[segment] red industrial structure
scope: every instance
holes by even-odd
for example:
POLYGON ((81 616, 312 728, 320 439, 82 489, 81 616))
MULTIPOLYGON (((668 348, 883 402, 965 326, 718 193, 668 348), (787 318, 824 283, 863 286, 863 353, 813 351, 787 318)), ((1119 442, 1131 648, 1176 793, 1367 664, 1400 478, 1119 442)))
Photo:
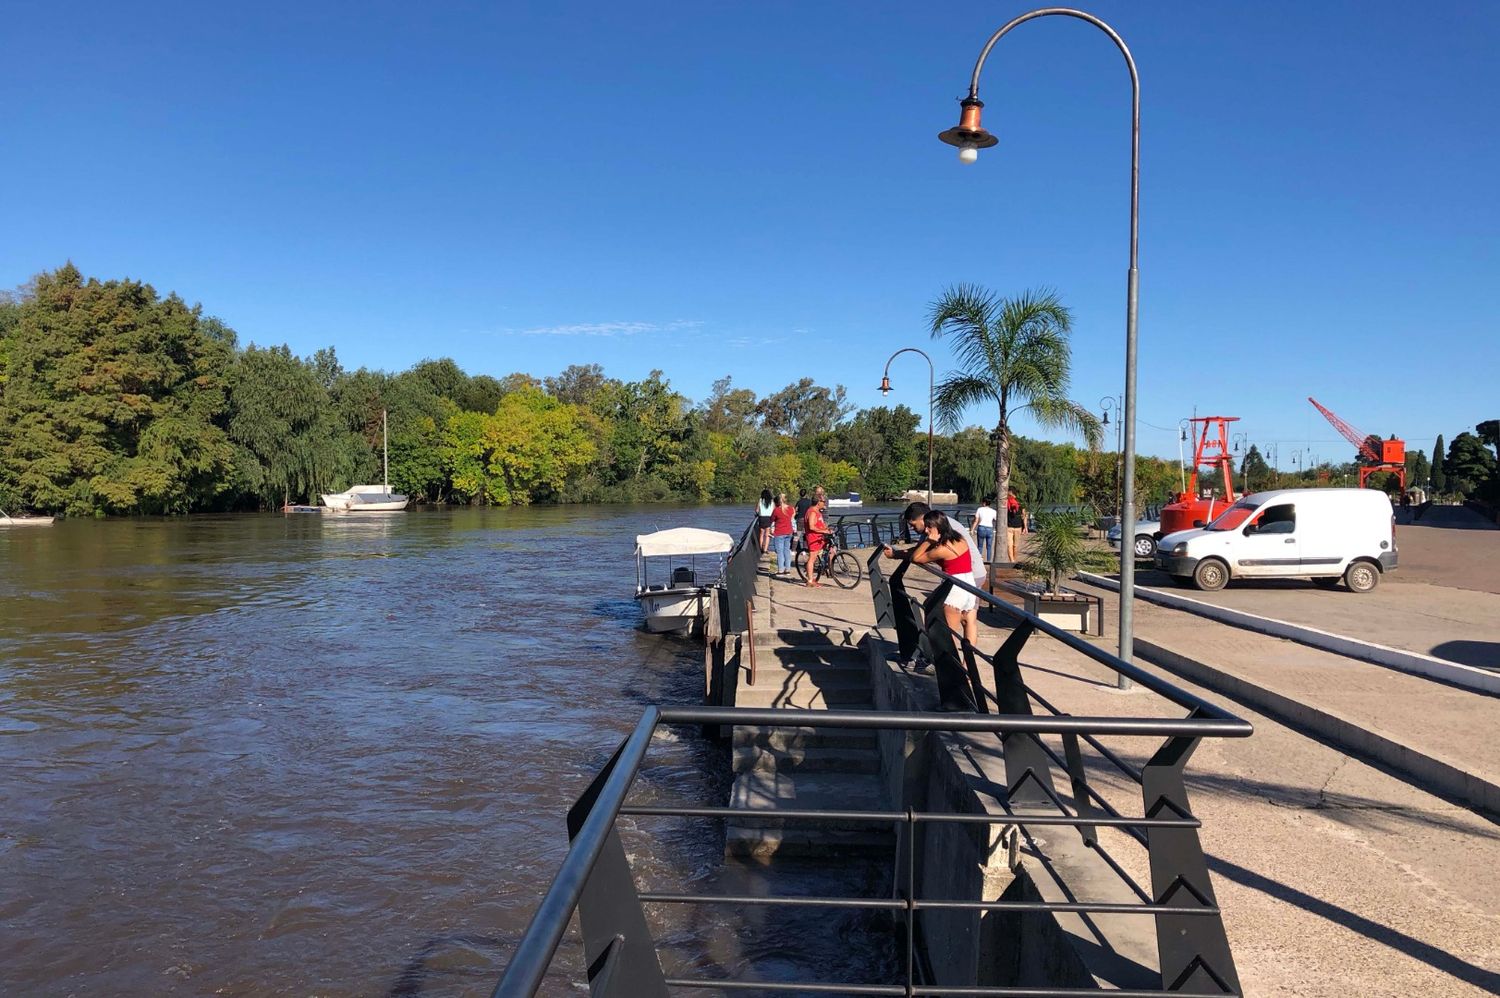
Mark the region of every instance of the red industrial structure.
POLYGON ((1233 467, 1228 438, 1228 423, 1238 421, 1239 417, 1209 416, 1190 419, 1195 443, 1192 469, 1188 478, 1186 490, 1178 494, 1173 502, 1163 507, 1160 517, 1161 536, 1206 524, 1236 500, 1233 481, 1233 467), (1224 496, 1215 496, 1211 487, 1205 495, 1199 492, 1199 470, 1206 465, 1220 470, 1225 488, 1224 496))
POLYGON ((1359 485, 1364 488, 1367 478, 1374 473, 1387 471, 1397 475, 1401 490, 1405 491, 1406 477, 1405 452, 1404 441, 1395 438, 1383 440, 1366 436, 1319 403, 1310 396, 1307 400, 1348 440, 1356 446, 1359 464, 1359 485))

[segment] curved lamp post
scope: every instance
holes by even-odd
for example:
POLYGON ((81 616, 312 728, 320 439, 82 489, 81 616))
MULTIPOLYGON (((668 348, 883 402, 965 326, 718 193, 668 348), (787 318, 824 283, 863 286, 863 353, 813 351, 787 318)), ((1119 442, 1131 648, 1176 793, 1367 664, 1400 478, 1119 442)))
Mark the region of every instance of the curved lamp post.
MULTIPOLYGON (((1102 426, 1109 426, 1111 422, 1110 415, 1112 411, 1117 415, 1114 421, 1115 433, 1115 504, 1115 515, 1118 521, 1120 515, 1121 495, 1121 472, 1122 468, 1120 440, 1121 425, 1123 421, 1121 399, 1117 396, 1104 396, 1099 403, 1103 414, 1102 426)), ((1122 542, 1122 558, 1124 555, 1123 540, 1122 542)))
POLYGON ((927 492, 927 503, 931 508, 933 492, 933 457, 934 453, 933 414, 935 375, 935 368, 931 359, 925 352, 917 348, 902 348, 891 355, 886 363, 880 388, 883 397, 888 395, 892 389, 888 375, 891 362, 902 353, 916 353, 923 357, 929 366, 928 459, 927 492))
MULTIPOLYGON (((978 95, 980 73, 997 40, 1022 23, 1045 16, 1062 15, 1090 23, 1108 35, 1125 58, 1132 87, 1129 250, 1125 358, 1125 388, 1123 404, 1123 496, 1120 512, 1122 538, 1133 536, 1136 522, 1135 495, 1135 418, 1138 279, 1140 85, 1136 66, 1127 45, 1109 24, 1091 14, 1071 8, 1053 7, 1032 10, 1011 20, 990 37, 981 52, 972 73, 968 96, 962 99, 960 124, 939 134, 941 141, 959 147, 959 159, 966 164, 976 162, 979 149, 995 146, 999 140, 980 125, 983 104, 978 95)), ((1134 558, 1121 557, 1118 656, 1127 661, 1133 661, 1133 640, 1134 558)), ((1122 676, 1118 684, 1126 689, 1130 682, 1122 676)))

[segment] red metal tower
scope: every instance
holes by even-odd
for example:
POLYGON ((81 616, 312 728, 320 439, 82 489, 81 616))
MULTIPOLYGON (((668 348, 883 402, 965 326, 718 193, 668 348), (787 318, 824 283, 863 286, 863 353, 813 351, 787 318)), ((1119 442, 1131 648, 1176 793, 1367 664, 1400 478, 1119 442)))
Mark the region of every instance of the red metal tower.
POLYGON ((1367 478, 1373 473, 1387 471, 1396 474, 1401 490, 1405 490, 1406 474, 1404 441, 1397 439, 1379 440, 1379 451, 1372 444, 1371 439, 1320 404, 1310 396, 1307 400, 1348 440, 1356 446, 1359 463, 1359 485, 1364 488, 1367 478))

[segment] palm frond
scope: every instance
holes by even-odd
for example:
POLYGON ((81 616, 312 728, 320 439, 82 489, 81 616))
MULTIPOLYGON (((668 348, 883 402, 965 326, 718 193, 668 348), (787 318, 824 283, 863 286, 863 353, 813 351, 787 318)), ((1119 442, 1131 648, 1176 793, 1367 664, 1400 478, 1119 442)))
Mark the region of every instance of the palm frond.
POLYGON ((964 410, 976 403, 999 400, 991 382, 983 378, 960 372, 952 372, 936 385, 934 393, 935 421, 940 424, 945 432, 953 432, 959 428, 964 410))

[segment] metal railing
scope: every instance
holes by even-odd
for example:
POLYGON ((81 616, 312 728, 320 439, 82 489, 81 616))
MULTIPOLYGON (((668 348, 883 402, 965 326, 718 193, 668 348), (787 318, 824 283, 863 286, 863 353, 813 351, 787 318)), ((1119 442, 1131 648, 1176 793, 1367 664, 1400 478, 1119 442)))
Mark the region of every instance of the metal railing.
POLYGON ((738 633, 748 631, 751 625, 751 613, 755 596, 756 580, 761 555, 756 538, 758 524, 753 517, 739 538, 726 563, 724 578, 725 584, 724 628, 728 631, 738 633))
POLYGON ((1146 816, 1167 814, 1191 820, 1183 769, 1202 737, 1244 737, 1252 733, 1251 725, 1216 705, 931 565, 918 565, 939 583, 920 603, 907 590, 904 579, 912 563, 905 561, 887 577, 878 550, 869 559, 870 583, 879 623, 896 631, 899 657, 908 661, 920 653, 932 664, 943 709, 1018 717, 1033 716, 1033 703, 1053 719, 1069 716, 1024 682, 1018 658, 1028 639, 1038 631, 1185 710, 1194 728, 1171 733, 1142 766, 1133 766, 1099 740, 1117 730, 1078 731, 1063 734, 1057 747, 1033 732, 1001 736, 1009 800, 1015 806, 1055 807, 1061 815, 1121 819, 1092 827, 1116 827, 1148 853, 1152 892, 1148 894, 1082 823, 1078 825, 1083 840, 1142 902, 1157 905, 1156 924, 1162 986, 1167 993, 1181 993, 1185 985, 1213 994, 1238 992, 1239 984, 1194 821, 1191 826, 1152 826, 1126 820, 1089 780, 1083 747, 1091 748, 1103 762, 1140 787, 1146 816), (942 606, 955 586, 976 596, 980 603, 1008 618, 1013 630, 992 656, 985 653, 949 628, 942 606), (1053 770, 1066 777, 1071 802, 1063 800, 1052 778, 1053 770), (1173 899, 1180 899, 1212 918, 1190 918, 1173 899), (990 665, 993 691, 982 680, 979 663, 990 665))
POLYGON ((881 624, 895 629, 903 658, 922 650, 935 667, 944 713, 666 707, 649 707, 567 815, 571 847, 493 994, 507 998, 535 995, 547 973, 574 912, 578 914, 591 996, 666 996, 671 989, 894 995, 1070 996, 1096 993, 1084 988, 941 985, 923 981, 918 941, 921 912, 952 911, 1141 916, 1155 920, 1161 987, 1117 990, 1121 996, 1238 995, 1240 986, 1183 779, 1183 768, 1201 738, 1241 738, 1253 733, 1249 722, 961 581, 934 571, 939 586, 919 604, 903 584, 908 562, 886 577, 877 550, 870 559, 871 586, 881 624), (626 800, 661 724, 896 730, 1000 738, 1006 787, 988 814, 904 810, 771 809, 691 804, 632 806, 626 800), (616 824, 621 815, 870 825, 894 828, 901 883, 896 897, 705 895, 638 890, 616 824), (885 984, 750 981, 667 975, 645 916, 648 904, 856 907, 893 912, 904 922, 904 981, 885 984), (1076 898, 1064 901, 992 900, 918 897, 916 834, 924 826, 1000 825, 1013 854, 1023 836, 1038 856, 1047 852, 1028 831, 1035 827, 1072 827, 1133 894, 1133 902, 1076 898), (1189 711, 1186 717, 1068 716, 1024 684, 1017 654, 1037 630, 1189 711), (1016 627, 993 656, 954 639, 943 617, 942 602, 956 584, 1015 620, 1016 627), (1092 784, 1082 755, 1085 745, 1140 787, 1141 814, 1125 813, 1092 784), (1149 893, 1101 843, 1102 834, 1121 835, 1145 848, 1150 874, 1149 893), (1117 736, 1144 736, 1164 739, 1143 765, 1135 766, 1100 740, 1117 736), (993 670, 994 690, 988 689, 978 674, 981 660, 993 670), (1066 780, 1060 792, 1054 772, 1066 780))

